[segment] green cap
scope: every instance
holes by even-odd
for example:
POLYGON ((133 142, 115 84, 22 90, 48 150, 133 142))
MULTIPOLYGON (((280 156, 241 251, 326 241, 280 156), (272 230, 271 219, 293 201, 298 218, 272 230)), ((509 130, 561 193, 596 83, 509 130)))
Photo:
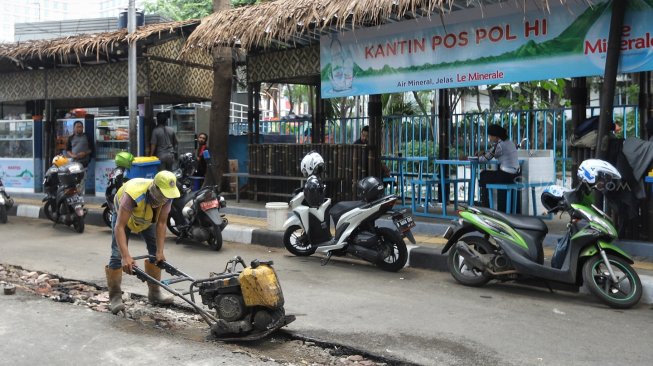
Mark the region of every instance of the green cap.
POLYGON ((176 185, 176 178, 175 174, 169 171, 164 170, 159 172, 155 175, 154 180, 155 185, 159 188, 162 194, 167 198, 176 198, 180 197, 180 193, 176 185))

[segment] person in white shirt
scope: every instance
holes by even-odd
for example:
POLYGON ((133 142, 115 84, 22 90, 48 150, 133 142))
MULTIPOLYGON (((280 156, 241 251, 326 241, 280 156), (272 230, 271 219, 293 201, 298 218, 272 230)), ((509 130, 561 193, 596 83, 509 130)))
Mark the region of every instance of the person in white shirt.
MULTIPOLYGON (((479 180, 481 206, 485 207, 489 207, 489 200, 487 184, 503 183, 508 184, 514 183, 516 179, 520 174, 520 168, 517 153, 516 145, 508 139, 507 130, 499 125, 493 124, 488 127, 488 138, 491 144, 491 148, 484 152, 477 153, 480 164, 497 158, 499 166, 497 170, 484 170, 480 173, 479 180)), ((506 191, 502 190, 497 193, 497 210, 505 212, 506 200, 506 191)))

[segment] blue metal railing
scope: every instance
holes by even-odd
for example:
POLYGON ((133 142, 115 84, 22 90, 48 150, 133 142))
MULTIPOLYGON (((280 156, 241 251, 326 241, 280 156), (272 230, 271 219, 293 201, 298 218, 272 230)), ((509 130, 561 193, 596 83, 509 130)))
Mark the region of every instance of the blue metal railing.
MULTIPOLYGON (((571 168, 568 147, 570 138, 574 132, 571 122, 571 108, 526 110, 453 114, 451 122, 448 127, 450 158, 458 159, 488 148, 487 127, 492 124, 499 124, 508 130, 509 138, 517 144, 523 141, 523 148, 530 150, 549 149, 554 151, 556 176, 565 184, 571 168)), ((429 158, 428 162, 423 168, 426 173, 434 172, 436 167, 434 161, 438 158, 438 116, 428 115, 418 116, 385 116, 383 121, 381 154, 392 156, 425 156, 429 158)), ((260 121, 259 132, 264 135, 280 135, 287 138, 276 141, 299 143, 310 143, 310 121, 303 119, 277 121, 260 121)), ((351 143, 359 137, 362 127, 370 123, 367 117, 328 119, 325 126, 325 142, 338 144, 351 143)), ((614 106, 613 114, 614 120, 621 124, 617 135, 624 138, 640 135, 638 109, 636 105, 614 106)), ((241 134, 247 131, 247 123, 231 123, 230 134, 241 134)), ((418 164, 409 164, 405 169, 406 174, 417 174, 418 164)), ((586 113, 588 117, 600 114, 600 107, 588 107, 586 113)), ((397 171, 396 167, 390 166, 391 171, 397 171)))

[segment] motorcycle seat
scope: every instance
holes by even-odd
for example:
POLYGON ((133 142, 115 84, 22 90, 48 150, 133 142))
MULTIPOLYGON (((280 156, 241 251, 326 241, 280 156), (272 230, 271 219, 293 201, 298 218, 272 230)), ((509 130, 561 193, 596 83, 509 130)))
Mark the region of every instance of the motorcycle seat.
POLYGON ((514 228, 526 230, 536 231, 545 233, 548 232, 548 228, 544 222, 540 219, 536 217, 527 216, 523 215, 507 214, 500 211, 482 207, 474 207, 486 215, 506 222, 514 228))
POLYGON ((342 201, 332 206, 330 210, 330 214, 336 226, 341 216, 345 213, 355 208, 364 206, 366 203, 362 201, 342 201))

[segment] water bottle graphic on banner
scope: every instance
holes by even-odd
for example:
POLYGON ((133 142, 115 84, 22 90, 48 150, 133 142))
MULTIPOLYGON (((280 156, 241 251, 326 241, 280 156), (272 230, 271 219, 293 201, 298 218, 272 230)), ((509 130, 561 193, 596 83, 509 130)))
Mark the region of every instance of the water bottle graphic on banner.
POLYGON ((344 91, 352 88, 353 76, 353 61, 349 52, 343 49, 341 44, 336 35, 334 35, 330 46, 331 60, 331 68, 330 79, 332 87, 334 91, 344 91))

